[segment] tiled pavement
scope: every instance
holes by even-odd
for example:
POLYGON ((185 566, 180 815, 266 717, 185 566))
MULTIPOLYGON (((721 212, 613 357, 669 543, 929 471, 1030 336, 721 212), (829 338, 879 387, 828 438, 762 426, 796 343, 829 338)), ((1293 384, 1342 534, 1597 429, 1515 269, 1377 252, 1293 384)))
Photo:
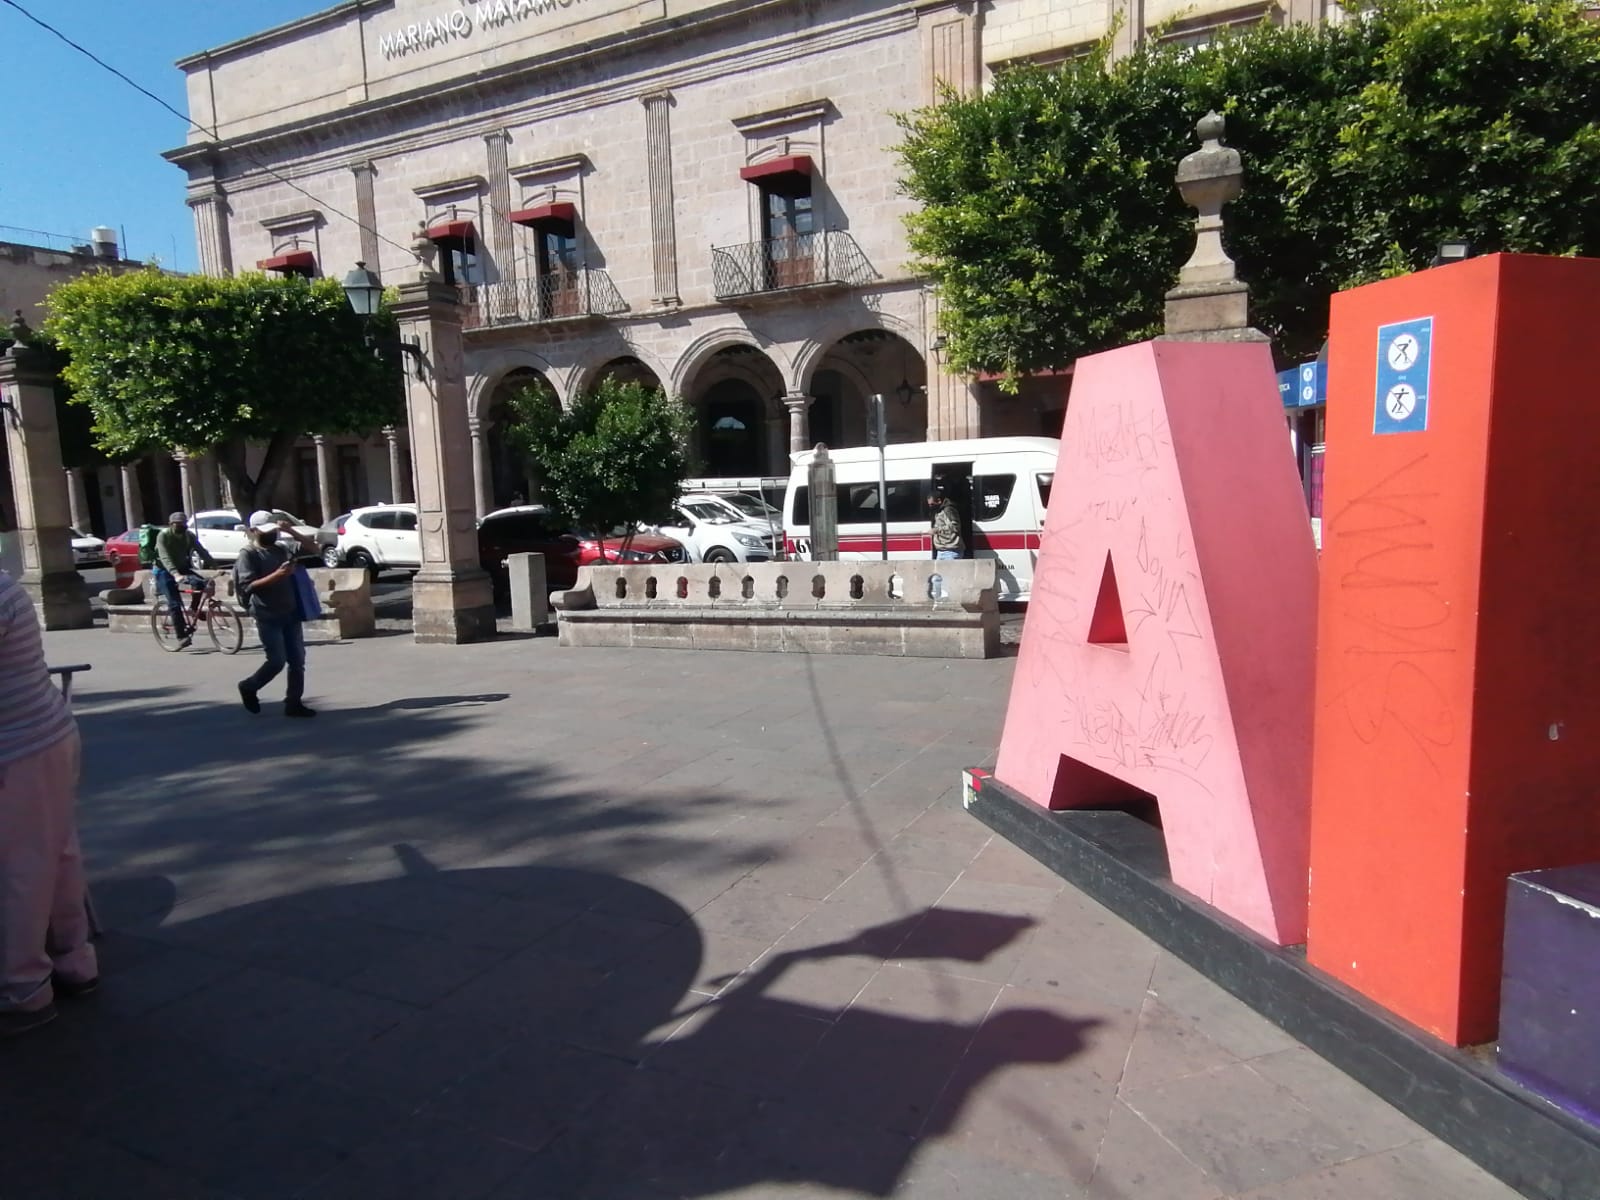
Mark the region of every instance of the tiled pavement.
POLYGON ((959 811, 957 768, 991 761, 1012 664, 565 650, 544 639, 445 650, 394 637, 312 650, 316 724, 245 715, 230 696, 248 663, 203 653, 164 657, 149 641, 94 632, 49 635, 52 660, 94 662, 78 693, 88 758, 82 822, 104 920, 104 990, 44 1031, 0 1048, 0 1196, 33 1200, 219 1197, 457 1198, 870 1197, 1153 1200, 1497 1200, 1512 1193, 959 811))

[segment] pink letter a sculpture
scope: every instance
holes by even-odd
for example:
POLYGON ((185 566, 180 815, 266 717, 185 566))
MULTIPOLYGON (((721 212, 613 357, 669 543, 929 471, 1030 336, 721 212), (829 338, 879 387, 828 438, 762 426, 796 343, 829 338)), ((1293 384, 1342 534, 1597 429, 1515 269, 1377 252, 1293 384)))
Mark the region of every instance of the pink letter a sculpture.
POLYGON ((1084 358, 1077 368, 996 771, 998 779, 1046 808, 1108 807, 1142 790, 1157 800, 1174 883, 1279 945, 1304 941, 1308 882, 1311 721, 1317 566, 1307 515, 1266 346, 1157 341, 1084 358))

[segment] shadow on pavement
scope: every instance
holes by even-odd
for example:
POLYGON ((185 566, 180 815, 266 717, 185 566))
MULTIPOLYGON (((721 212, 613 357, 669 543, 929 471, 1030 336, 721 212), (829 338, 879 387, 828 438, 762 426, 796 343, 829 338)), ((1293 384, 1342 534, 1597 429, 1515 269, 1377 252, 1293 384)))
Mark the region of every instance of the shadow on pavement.
POLYGON ((436 871, 413 847, 397 846, 390 879, 299 893, 182 922, 170 910, 177 889, 162 876, 133 877, 102 886, 104 989, 49 1028, 0 1049, 0 1150, 6 1195, 34 1197, 480 1197, 703 1197, 763 1185, 810 1183, 861 1196, 889 1196, 923 1140, 947 1130, 969 1096, 995 1072, 1018 1063, 1060 1063, 1077 1053, 1094 1024, 1024 1007, 973 1018, 828 1005, 784 990, 796 969, 852 956, 952 957, 979 963, 1025 933, 1031 920, 979 912, 926 912, 834 941, 773 953, 728 981, 705 978, 706 943, 687 912, 659 892, 604 872, 534 867, 436 871))

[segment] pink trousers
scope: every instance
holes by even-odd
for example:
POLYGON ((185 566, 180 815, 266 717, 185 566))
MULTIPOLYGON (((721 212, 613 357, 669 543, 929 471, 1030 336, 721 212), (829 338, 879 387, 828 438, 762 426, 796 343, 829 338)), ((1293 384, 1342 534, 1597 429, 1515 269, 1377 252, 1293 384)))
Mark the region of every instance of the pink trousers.
POLYGON ((91 944, 84 877, 74 813, 80 766, 80 739, 76 731, 41 752, 0 765, 0 1009, 34 1010, 52 1002, 51 973, 76 982, 85 982, 97 976, 96 952, 91 944))

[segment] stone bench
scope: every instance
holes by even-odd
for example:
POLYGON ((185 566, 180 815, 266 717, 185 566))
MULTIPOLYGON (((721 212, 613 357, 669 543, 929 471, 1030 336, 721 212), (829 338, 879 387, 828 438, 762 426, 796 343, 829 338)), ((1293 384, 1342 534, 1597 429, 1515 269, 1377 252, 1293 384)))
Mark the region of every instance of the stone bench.
POLYGON ((851 653, 925 657, 986 658, 999 654, 1000 631, 995 560, 926 561, 794 563, 790 562, 582 567, 573 589, 552 595, 562 645, 851 653))
MULTIPOLYGON (((348 568, 308 568, 323 609, 323 617, 305 624, 307 642, 326 642, 374 636, 375 617, 370 578, 365 570, 348 568)), ((103 595, 111 633, 138 633, 149 637, 151 612, 155 596, 152 572, 141 570, 134 575, 132 587, 108 589, 103 595)), ((231 570, 196 573, 216 580, 216 598, 245 615, 235 592, 231 570)), ((244 617, 246 644, 255 644, 253 622, 244 617)))

